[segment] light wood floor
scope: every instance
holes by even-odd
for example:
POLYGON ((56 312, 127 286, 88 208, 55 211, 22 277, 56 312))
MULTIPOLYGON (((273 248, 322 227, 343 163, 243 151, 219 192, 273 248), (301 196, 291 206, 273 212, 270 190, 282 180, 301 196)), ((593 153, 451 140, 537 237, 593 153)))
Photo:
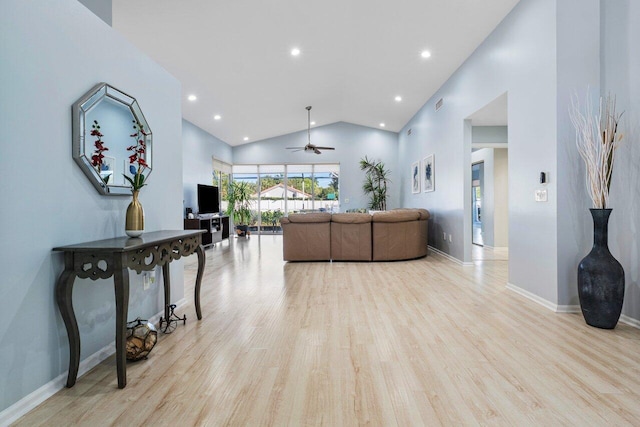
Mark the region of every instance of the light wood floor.
MULTIPOLYGON (((106 361, 78 380, 75 388, 62 390, 16 423, 21 426, 106 425, 292 425, 353 426, 363 424, 386 426, 489 425, 528 426, 580 425, 640 425, 640 330, 621 324, 613 332, 586 327, 580 315, 556 314, 506 289, 507 262, 476 262, 474 267, 461 267, 433 253, 423 260, 389 263, 282 263, 281 236, 256 236, 208 250, 203 299, 204 320, 196 322, 192 304, 182 308, 190 320, 162 338, 147 361, 129 364, 127 389, 117 390, 114 358, 106 361)), ((190 284, 196 271, 193 261, 187 264, 185 275, 190 284)))
POLYGON ((472 244, 472 261, 508 261, 508 248, 494 248, 472 244))

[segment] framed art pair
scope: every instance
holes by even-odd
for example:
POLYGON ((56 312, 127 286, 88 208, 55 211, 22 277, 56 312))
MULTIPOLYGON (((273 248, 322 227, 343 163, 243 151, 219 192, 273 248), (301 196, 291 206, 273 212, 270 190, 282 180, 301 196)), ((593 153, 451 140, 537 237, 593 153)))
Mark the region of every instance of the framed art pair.
POLYGON ((435 169, 434 154, 431 154, 420 161, 414 162, 411 167, 411 171, 412 193, 416 194, 421 192, 421 188, 425 192, 431 192, 435 190, 435 169))

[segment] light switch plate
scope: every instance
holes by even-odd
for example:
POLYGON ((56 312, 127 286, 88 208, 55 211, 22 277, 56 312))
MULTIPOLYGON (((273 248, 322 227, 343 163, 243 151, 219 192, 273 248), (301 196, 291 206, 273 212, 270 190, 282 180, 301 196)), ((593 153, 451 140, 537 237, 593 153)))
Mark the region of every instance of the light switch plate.
POLYGON ((535 201, 538 202, 547 202, 548 198, 546 189, 542 189, 540 190, 535 190, 535 201))

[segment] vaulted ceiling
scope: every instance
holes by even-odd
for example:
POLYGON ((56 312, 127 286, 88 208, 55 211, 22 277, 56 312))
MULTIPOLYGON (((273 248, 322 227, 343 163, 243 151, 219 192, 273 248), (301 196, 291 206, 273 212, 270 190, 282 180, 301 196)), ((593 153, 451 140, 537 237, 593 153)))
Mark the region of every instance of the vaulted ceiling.
POLYGON ((399 131, 418 110, 504 18, 519 0, 395 0, 328 0, 315 2, 296 0, 255 1, 185 0, 113 0, 113 27, 164 67, 182 83, 183 95, 182 107, 183 117, 231 145, 237 145, 304 129, 307 125, 306 105, 313 105, 311 117, 317 126, 342 121, 366 126, 399 131), (421 57, 422 51, 430 51, 430 58, 421 57), (293 49, 301 50, 297 57, 290 54, 293 49), (188 101, 188 95, 196 95, 196 101, 188 101))

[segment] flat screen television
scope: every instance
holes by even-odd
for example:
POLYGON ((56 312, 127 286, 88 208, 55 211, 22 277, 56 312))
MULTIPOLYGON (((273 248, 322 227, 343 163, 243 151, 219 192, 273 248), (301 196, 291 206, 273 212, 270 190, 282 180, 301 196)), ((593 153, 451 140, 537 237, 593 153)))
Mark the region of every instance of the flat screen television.
POLYGON ((220 208, 219 203, 219 191, 218 187, 200 184, 198 184, 197 192, 198 204, 198 214, 212 214, 219 213, 220 208))

